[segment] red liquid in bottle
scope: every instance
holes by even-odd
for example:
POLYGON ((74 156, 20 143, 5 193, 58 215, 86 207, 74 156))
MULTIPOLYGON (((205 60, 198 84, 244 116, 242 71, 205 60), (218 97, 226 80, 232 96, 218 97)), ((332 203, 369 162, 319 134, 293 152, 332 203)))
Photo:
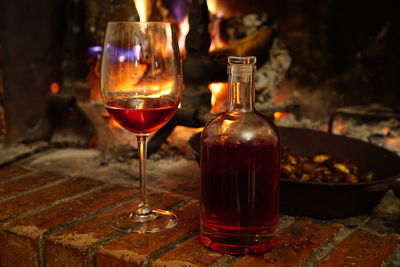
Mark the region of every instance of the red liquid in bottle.
POLYGON ((169 121, 176 111, 177 107, 176 103, 168 99, 146 98, 138 99, 124 100, 106 103, 106 108, 113 118, 124 128, 129 131, 136 133, 148 133, 153 132, 159 129, 169 121))
POLYGON ((280 156, 279 141, 275 139, 266 137, 244 142, 236 140, 227 140, 223 136, 219 137, 206 138, 202 143, 201 169, 202 177, 202 194, 201 198, 202 206, 201 214, 202 224, 202 230, 201 241, 207 246, 219 251, 235 254, 246 254, 250 252, 258 253, 272 248, 277 241, 276 234, 279 218, 279 166, 280 156))

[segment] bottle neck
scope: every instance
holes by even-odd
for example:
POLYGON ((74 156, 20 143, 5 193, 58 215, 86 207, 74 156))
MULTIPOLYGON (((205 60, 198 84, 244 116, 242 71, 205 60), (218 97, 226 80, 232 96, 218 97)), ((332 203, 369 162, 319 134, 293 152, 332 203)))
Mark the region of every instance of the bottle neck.
POLYGON ((255 92, 254 85, 253 83, 255 70, 255 65, 251 64, 242 64, 238 65, 234 64, 228 66, 228 79, 229 84, 228 95, 229 100, 228 105, 228 111, 240 110, 241 111, 254 111, 255 92))

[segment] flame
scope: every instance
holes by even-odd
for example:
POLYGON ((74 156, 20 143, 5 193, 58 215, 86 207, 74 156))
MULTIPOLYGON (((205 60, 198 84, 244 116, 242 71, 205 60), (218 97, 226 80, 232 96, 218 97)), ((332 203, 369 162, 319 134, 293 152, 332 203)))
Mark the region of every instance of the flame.
POLYGON ((52 82, 50 85, 50 92, 56 94, 58 94, 60 91, 60 87, 58 83, 56 82, 52 82))
POLYGON ((186 37, 189 31, 190 26, 189 24, 188 15, 186 15, 182 22, 179 24, 180 32, 178 43, 179 45, 181 55, 185 55, 186 54, 185 43, 186 37))
POLYGON ((391 130, 389 127, 384 127, 382 130, 383 135, 388 136, 390 134, 391 130))
POLYGON ((174 85, 174 80, 167 77, 162 78, 158 81, 146 81, 145 73, 147 69, 146 65, 142 64, 132 68, 127 67, 121 68, 124 69, 120 71, 113 77, 109 79, 112 81, 112 85, 115 89, 115 91, 124 92, 136 92, 141 95, 148 97, 158 97, 170 94, 171 91, 174 85))
POLYGON ((144 22, 149 21, 149 20, 151 13, 153 4, 153 0, 133 0, 133 2, 136 8, 137 12, 139 16, 140 22, 144 22))
POLYGON ((217 5, 216 0, 207 0, 206 3, 207 1, 207 6, 210 13, 219 17, 221 15, 217 10, 217 5))
POLYGON ((210 46, 209 50, 210 52, 217 49, 222 47, 228 44, 226 43, 228 42, 224 42, 224 41, 220 39, 219 35, 218 35, 214 33, 211 34, 212 37, 210 46))
POLYGON ((174 81, 165 81, 163 82, 146 85, 146 89, 150 91, 155 93, 147 95, 149 97, 154 97, 154 98, 170 94, 173 86, 174 81))
POLYGON ((147 97, 152 97, 154 98, 170 94, 173 87, 174 82, 171 80, 157 82, 142 84, 133 85, 128 81, 124 80, 117 86, 117 90, 121 92, 128 92, 126 93, 137 91, 135 92, 140 92, 139 94, 145 95, 147 97))
POLYGON ((400 139, 395 137, 388 137, 386 140, 387 144, 394 146, 398 146, 396 147, 400 148, 400 139))
POLYGON ((287 115, 285 112, 274 112, 273 117, 274 115, 274 120, 279 120, 283 118, 287 115))
POLYGON ((223 14, 218 9, 217 4, 217 0, 207 0, 207 4, 210 15, 211 13, 210 19, 210 23, 209 27, 211 38, 211 42, 210 46, 209 51, 212 51, 222 47, 228 44, 228 43, 221 38, 220 27, 221 29, 221 23, 223 16, 223 14))
POLYGON ((335 130, 338 132, 343 133, 347 128, 348 127, 344 124, 340 124, 336 126, 335 125, 335 130))
POLYGON ((208 87, 211 92, 212 95, 211 100, 211 108, 210 112, 212 113, 216 113, 224 111, 226 109, 227 101, 228 83, 226 82, 219 82, 217 83, 210 83, 208 87))
POLYGON ((211 42, 210 46, 209 51, 212 51, 227 45, 227 44, 228 43, 221 39, 220 29, 220 25, 221 19, 217 18, 213 18, 215 19, 211 22, 210 27, 211 42))

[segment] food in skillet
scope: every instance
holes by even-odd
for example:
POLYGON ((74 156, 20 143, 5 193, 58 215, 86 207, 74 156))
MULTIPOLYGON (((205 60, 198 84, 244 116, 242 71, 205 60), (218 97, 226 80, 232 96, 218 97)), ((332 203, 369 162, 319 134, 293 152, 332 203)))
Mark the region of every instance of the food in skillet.
POLYGON ((372 171, 360 170, 359 167, 352 163, 347 161, 342 161, 332 158, 332 156, 328 154, 322 153, 311 156, 296 155, 291 153, 287 148, 282 148, 281 169, 281 178, 295 181, 306 182, 329 183, 356 183, 360 182, 371 181, 375 179, 374 173, 372 171))

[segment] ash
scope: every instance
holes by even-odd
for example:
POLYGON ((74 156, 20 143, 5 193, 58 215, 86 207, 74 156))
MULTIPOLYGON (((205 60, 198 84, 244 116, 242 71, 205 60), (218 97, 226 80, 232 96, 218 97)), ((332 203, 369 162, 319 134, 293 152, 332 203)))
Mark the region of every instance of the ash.
MULTIPOLYGON (((334 120, 332 132, 333 134, 342 135, 353 138, 362 140, 385 148, 400 155, 400 120, 393 118, 385 120, 375 121, 367 121, 359 119, 340 117, 338 117, 334 120)), ((288 127, 303 128, 321 131, 328 132, 328 117, 324 120, 313 120, 306 118, 297 119, 292 113, 285 114, 281 119, 274 122, 279 126, 288 127)))
POLYGON ((285 77, 290 66, 291 66, 292 60, 287 49, 284 44, 279 38, 275 38, 269 51, 269 59, 266 64, 265 64, 258 69, 255 76, 255 83, 257 98, 256 104, 256 108, 260 111, 277 109, 275 102, 275 96, 280 84, 285 77))
MULTIPOLYGON (((137 158, 128 158, 117 160, 111 160, 105 161, 99 150, 95 149, 69 148, 53 149, 35 155, 21 162, 22 165, 43 171, 56 172, 69 177, 87 177, 108 183, 115 184, 124 184, 128 185, 137 184, 139 180, 139 163, 137 158)), ((168 190, 172 186, 168 182, 172 177, 182 182, 190 183, 197 179, 200 175, 200 171, 197 162, 180 155, 176 155, 166 154, 162 150, 150 156, 147 161, 147 171, 149 187, 150 191, 168 190), (160 156, 159 153, 164 153, 160 156)))
POLYGON ((354 119, 348 119, 338 118, 339 123, 334 123, 340 125, 334 127, 333 133, 347 136, 360 139, 364 141, 372 143, 383 147, 396 153, 400 156, 400 121, 394 118, 382 121, 365 123, 359 121, 354 119))

